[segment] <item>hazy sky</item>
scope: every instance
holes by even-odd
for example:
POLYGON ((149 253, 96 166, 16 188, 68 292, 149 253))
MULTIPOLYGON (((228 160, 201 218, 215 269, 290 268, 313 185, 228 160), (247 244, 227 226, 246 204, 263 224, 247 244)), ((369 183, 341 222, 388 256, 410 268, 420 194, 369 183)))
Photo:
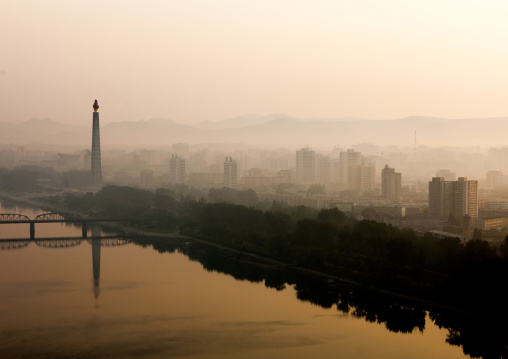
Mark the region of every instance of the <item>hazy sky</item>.
POLYGON ((453 118, 508 116, 508 2, 489 0, 478 1, 458 0, 346 0, 272 0, 241 1, 237 0, 83 1, 43 1, 1 0, 0 6, 0 121, 20 122, 33 118, 44 118, 81 125, 91 121, 92 104, 95 97, 99 100, 102 123, 163 117, 190 124, 206 120, 214 121, 249 113, 267 114, 277 112, 299 117, 341 117, 348 116, 378 119, 423 115, 453 118))

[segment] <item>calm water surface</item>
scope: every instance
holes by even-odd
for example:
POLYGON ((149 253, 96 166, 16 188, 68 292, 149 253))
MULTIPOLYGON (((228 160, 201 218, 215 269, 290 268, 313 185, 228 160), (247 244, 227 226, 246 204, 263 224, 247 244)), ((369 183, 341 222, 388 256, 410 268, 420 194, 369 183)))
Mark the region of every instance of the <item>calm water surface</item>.
MULTIPOLYGON (((48 248, 33 242, 22 248, 0 250, 0 357, 134 357, 157 358, 179 357, 206 358, 464 358, 462 348, 445 343, 449 331, 437 328, 427 315, 423 331, 416 329, 404 334, 388 331, 384 323, 370 323, 333 307, 328 309, 297 299, 297 290, 288 284, 282 291, 267 287, 263 281, 236 280, 233 276, 205 269, 199 261, 190 259, 193 252, 214 257, 213 249, 197 244, 189 250, 178 249, 161 254, 149 245, 145 247, 133 243, 117 246, 107 246, 108 241, 96 242, 83 240, 74 246, 65 248, 48 248)), ((54 224, 36 224, 36 237, 81 237, 81 226, 54 224)), ((28 224, 0 225, 0 238, 27 238, 29 233, 28 224)), ((43 211, 7 205, 4 201, 0 213, 22 213, 31 218, 43 211)), ((220 255, 216 259, 218 267, 231 265, 220 255)), ((240 272, 248 270, 238 264, 230 264, 240 272)))

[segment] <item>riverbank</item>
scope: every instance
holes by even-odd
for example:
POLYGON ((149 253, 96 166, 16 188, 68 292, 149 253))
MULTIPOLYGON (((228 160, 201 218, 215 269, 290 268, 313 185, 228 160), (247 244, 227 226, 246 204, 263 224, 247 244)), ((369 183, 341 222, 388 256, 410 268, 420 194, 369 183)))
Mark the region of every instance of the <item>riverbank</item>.
MULTIPOLYGON (((419 303, 431 307, 437 307, 450 310, 454 310, 465 314, 465 312, 457 310, 450 305, 427 298, 408 294, 410 290, 402 284, 398 284, 389 289, 380 285, 370 277, 361 274, 356 272, 348 272, 347 275, 341 275, 286 262, 269 257, 258 252, 252 246, 236 245, 217 238, 200 235, 184 234, 177 232, 172 233, 147 231, 140 228, 123 224, 110 222, 105 222, 104 225, 110 228, 114 228, 122 233, 151 238, 155 238, 161 241, 174 240, 188 241, 192 243, 210 246, 216 249, 234 254, 238 256, 247 257, 254 263, 265 266, 277 266, 281 267, 290 266, 302 272, 310 274, 318 277, 325 281, 331 280, 334 283, 341 283, 358 286, 364 286, 372 290, 406 300, 419 303)), ((60 211, 67 212, 67 209, 42 201, 34 199, 30 194, 13 194, 0 192, 0 196, 12 201, 55 211, 60 211)), ((77 211, 72 211, 86 218, 89 214, 77 211)))
MULTIPOLYGON (((199 238, 195 236, 191 236, 177 232, 173 233, 151 232, 140 230, 139 228, 111 222, 103 222, 108 228, 115 228, 119 231, 124 233, 152 238, 156 238, 160 240, 167 239, 174 239, 178 238, 185 241, 189 241, 206 245, 225 251, 236 254, 240 254, 251 257, 253 259, 276 266, 286 266, 290 264, 272 258, 261 255, 248 250, 229 247, 223 244, 218 244, 210 240, 199 238)), ((3 192, 0 192, 0 199, 5 198, 14 202, 21 203, 36 207, 49 209, 56 212, 67 212, 67 208, 63 208, 33 199, 29 194, 17 194, 15 195, 3 192)), ((320 277, 354 285, 361 285, 361 283, 344 277, 335 276, 324 272, 302 267, 296 267, 300 270, 320 277)), ((86 218, 88 214, 78 211, 72 212, 86 218)))

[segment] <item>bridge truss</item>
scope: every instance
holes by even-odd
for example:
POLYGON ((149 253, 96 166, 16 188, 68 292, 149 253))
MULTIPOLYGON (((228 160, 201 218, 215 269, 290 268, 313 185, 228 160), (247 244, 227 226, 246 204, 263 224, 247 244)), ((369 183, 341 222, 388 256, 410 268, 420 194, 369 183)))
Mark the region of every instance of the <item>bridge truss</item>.
POLYGON ((0 222, 11 222, 18 223, 25 222, 29 223, 31 221, 30 218, 24 215, 18 214, 0 214, 0 222))
MULTIPOLYGON (((80 245, 83 240, 82 238, 43 238, 34 240, 22 239, 12 239, 0 240, 0 250, 6 250, 21 249, 27 247, 33 241, 37 246, 47 248, 71 248, 80 245)), ((88 239, 87 242, 91 245, 99 245, 102 247, 114 247, 126 245, 130 243, 129 239, 120 237, 111 237, 107 238, 96 238, 88 239)))
POLYGON ((49 248, 68 248, 77 246, 81 243, 82 239, 38 239, 33 242, 35 242, 37 246, 49 248))
POLYGON ((90 238, 92 239, 87 239, 87 240, 91 245, 98 244, 103 247, 108 247, 121 246, 129 244, 130 242, 128 239, 124 238, 95 238, 90 238))
POLYGON ((61 213, 63 212, 56 213, 52 212, 50 213, 46 213, 40 214, 35 217, 33 221, 36 222, 44 222, 73 220, 77 220, 79 221, 84 219, 79 215, 71 213, 61 213))
POLYGON ((0 241, 0 250, 8 250, 21 249, 26 247, 30 244, 31 240, 18 240, 14 241, 0 241))

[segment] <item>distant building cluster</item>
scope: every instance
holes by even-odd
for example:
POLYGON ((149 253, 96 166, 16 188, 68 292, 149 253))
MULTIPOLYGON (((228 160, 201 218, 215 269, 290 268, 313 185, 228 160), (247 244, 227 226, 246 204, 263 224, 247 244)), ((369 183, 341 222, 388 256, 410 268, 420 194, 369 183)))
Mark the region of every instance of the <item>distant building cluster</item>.
MULTIPOLYGON (((338 147, 327 149, 305 146, 298 149, 262 149, 240 144, 223 144, 193 145, 180 141, 158 149, 100 148, 99 111, 94 108, 92 128, 92 146, 87 149, 78 148, 62 150, 36 143, 20 145, 0 145, 0 171, 29 166, 50 167, 62 172, 69 172, 64 182, 66 186, 87 181, 77 181, 85 171, 102 184, 108 183, 152 189, 175 186, 189 186, 204 190, 225 187, 238 190, 254 189, 261 201, 289 206, 306 206, 318 209, 337 208, 360 219, 371 219, 402 227, 413 228, 424 231, 433 230, 444 233, 451 232, 468 239, 473 228, 489 231, 508 231, 508 173, 508 148, 492 148, 484 153, 474 150, 463 151, 446 147, 438 148, 398 148, 394 146, 385 148, 365 143, 357 144, 345 149, 338 147), (464 175, 477 176, 478 180, 469 180, 464 175)), ((50 181, 43 178, 37 181, 50 181)))
POLYGON ((63 153, 59 151, 53 151, 41 149, 35 144, 31 144, 26 146, 18 146, 8 145, 0 148, 0 168, 11 169, 27 166, 36 166, 48 168, 53 168, 58 171, 63 172, 71 170, 89 170, 91 162, 91 155, 89 150, 75 150, 71 153, 63 153))
POLYGON ((310 148, 305 147, 296 151, 296 182, 299 184, 321 184, 340 191, 352 191, 361 194, 375 191, 375 164, 360 153, 351 148, 346 151, 339 152, 339 156, 330 156, 318 154, 310 148))

